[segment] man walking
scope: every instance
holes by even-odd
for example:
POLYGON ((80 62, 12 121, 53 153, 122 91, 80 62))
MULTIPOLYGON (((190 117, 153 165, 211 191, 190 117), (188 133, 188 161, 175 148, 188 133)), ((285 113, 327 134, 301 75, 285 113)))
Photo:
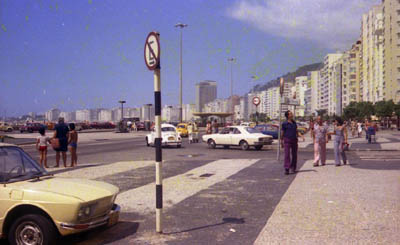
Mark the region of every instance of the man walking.
MULTIPOLYGON (((299 135, 297 131, 297 125, 295 121, 293 119, 293 113, 289 110, 285 112, 285 116, 287 120, 286 122, 283 122, 282 127, 282 131, 281 133, 282 137, 281 141, 281 145, 284 149, 285 155, 284 162, 285 174, 288 175, 291 168, 294 174, 296 172, 297 164, 298 137, 299 135)), ((304 141, 304 136, 302 136, 302 137, 304 141)))
POLYGON ((318 116, 316 122, 314 126, 314 131, 313 129, 312 135, 314 143, 314 162, 313 166, 315 167, 319 166, 319 162, 321 162, 321 166, 324 166, 326 162, 326 147, 327 137, 328 127, 327 125, 323 125, 323 120, 322 122, 321 116, 318 116))

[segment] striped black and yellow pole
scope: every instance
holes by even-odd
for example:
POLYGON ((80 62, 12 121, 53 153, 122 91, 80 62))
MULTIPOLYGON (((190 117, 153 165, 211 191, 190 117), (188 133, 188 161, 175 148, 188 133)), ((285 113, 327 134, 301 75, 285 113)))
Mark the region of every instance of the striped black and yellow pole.
POLYGON ((159 68, 154 71, 154 84, 155 92, 154 90, 155 104, 155 130, 156 136, 155 140, 156 166, 156 230, 158 233, 162 233, 162 210, 163 206, 162 185, 162 149, 161 126, 161 87, 160 70, 159 68))

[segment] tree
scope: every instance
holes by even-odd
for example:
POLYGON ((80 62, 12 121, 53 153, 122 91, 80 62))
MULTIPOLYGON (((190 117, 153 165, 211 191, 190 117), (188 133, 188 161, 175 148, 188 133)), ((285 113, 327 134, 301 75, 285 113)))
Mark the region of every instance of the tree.
POLYGON ((363 101, 356 104, 356 107, 359 112, 358 117, 357 119, 361 120, 366 119, 370 119, 368 118, 372 117, 370 116, 375 114, 374 107, 373 103, 368 101, 368 102, 363 101))
POLYGON ((375 104, 375 108, 376 116, 377 116, 381 119, 384 119, 386 125, 389 126, 388 119, 392 117, 395 107, 395 105, 393 101, 391 100, 387 101, 380 101, 375 104))
POLYGON ((400 129, 400 102, 394 106, 394 112, 397 117, 397 127, 399 131, 400 129))

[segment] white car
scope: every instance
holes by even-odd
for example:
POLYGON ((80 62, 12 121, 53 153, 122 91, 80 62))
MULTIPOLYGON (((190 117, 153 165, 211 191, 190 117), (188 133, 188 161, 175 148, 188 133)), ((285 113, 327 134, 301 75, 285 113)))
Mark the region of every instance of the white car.
MULTIPOLYGON (((182 139, 178 132, 177 131, 175 126, 171 124, 163 124, 162 123, 161 128, 162 146, 176 145, 178 149, 179 148, 180 148, 182 143, 182 139)), ((154 128, 153 131, 145 137, 147 147, 148 146, 154 146, 154 143, 156 136, 154 128)))
POLYGON ((215 134, 211 134, 203 135, 203 141, 207 143, 210 148, 214 149, 217 145, 221 145, 225 148, 229 148, 231 146, 239 146, 243 150, 248 150, 252 145, 257 150, 261 150, 264 145, 271 145, 273 140, 272 136, 262 134, 257 130, 251 127, 243 126, 231 126, 222 129, 219 133, 215 134))

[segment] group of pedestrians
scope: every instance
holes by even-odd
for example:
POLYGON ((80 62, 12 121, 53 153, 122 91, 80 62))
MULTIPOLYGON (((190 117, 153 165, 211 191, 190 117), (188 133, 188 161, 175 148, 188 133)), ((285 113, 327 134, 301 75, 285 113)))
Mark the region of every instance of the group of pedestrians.
POLYGON ((64 167, 67 167, 67 155, 68 147, 71 155, 71 167, 77 166, 77 154, 78 138, 78 134, 75 128, 75 124, 71 122, 68 126, 64 121, 64 118, 60 117, 54 129, 53 137, 48 137, 44 127, 39 129, 39 134, 40 134, 37 138, 36 147, 40 154, 40 165, 43 167, 48 168, 47 161, 47 153, 48 145, 51 145, 56 152, 56 167, 59 167, 60 161, 61 156, 62 156, 64 167))
POLYGON ((206 134, 212 134, 212 133, 214 134, 219 132, 219 128, 218 121, 215 119, 213 122, 209 121, 207 122, 206 127, 206 134))
MULTIPOLYGON (((326 164, 326 145, 333 134, 334 138, 334 146, 335 166, 341 166, 341 161, 345 166, 347 163, 347 158, 345 152, 345 148, 348 143, 348 135, 346 125, 340 117, 336 117, 334 121, 334 129, 330 133, 328 124, 323 122, 321 117, 318 116, 315 123, 310 124, 310 130, 314 145, 314 160, 313 165, 314 167, 323 166, 326 164)), ((293 114, 290 110, 285 112, 286 121, 282 123, 281 147, 284 148, 284 162, 285 174, 288 175, 291 170, 294 174, 297 170, 297 161, 298 139, 300 136, 305 141, 304 136, 299 133, 297 129, 297 125, 293 118, 293 114)))

